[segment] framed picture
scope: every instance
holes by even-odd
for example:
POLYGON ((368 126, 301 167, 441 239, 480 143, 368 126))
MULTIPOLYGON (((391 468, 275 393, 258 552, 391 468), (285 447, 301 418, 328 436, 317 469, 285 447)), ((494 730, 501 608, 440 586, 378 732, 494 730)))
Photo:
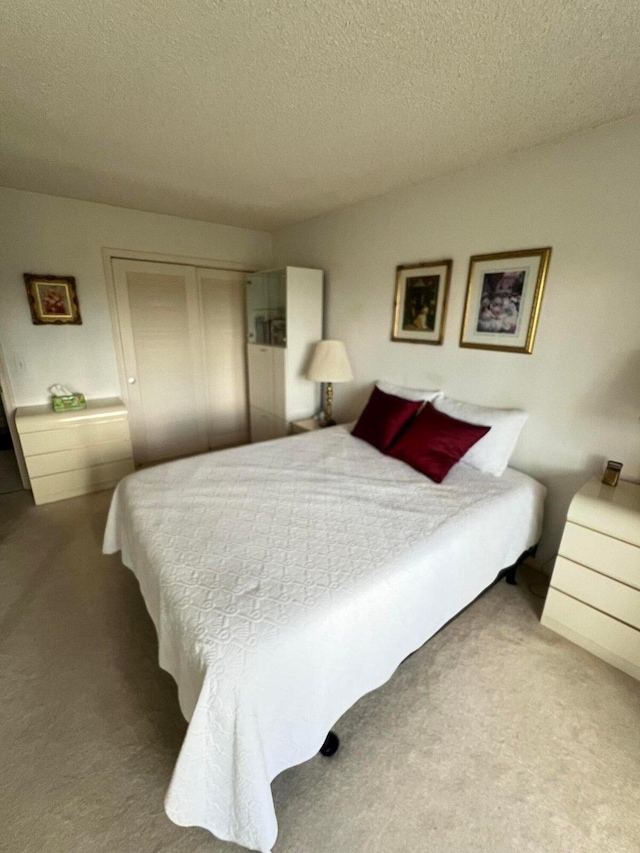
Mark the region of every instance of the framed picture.
POLYGON ((32 323, 37 324, 82 324, 77 295, 75 277, 71 276, 63 277, 57 276, 30 274, 24 274, 24 278, 32 316, 32 323))
POLYGON ((470 262, 464 315, 461 329, 460 346, 522 353, 532 353, 546 276, 551 253, 551 247, 486 255, 471 256, 470 262))
POLYGON ((452 260, 437 261, 398 266, 396 270, 396 289, 392 335, 393 341, 433 344, 437 345, 442 344, 449 286, 451 276, 452 260))

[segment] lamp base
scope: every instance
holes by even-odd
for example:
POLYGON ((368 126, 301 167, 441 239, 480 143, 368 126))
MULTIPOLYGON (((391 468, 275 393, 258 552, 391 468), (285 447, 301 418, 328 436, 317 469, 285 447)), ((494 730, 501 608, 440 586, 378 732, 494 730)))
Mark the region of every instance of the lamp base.
POLYGON ((334 425, 336 421, 333 421, 332 413, 333 395, 333 386, 331 382, 327 382, 326 385, 326 402, 324 411, 326 424, 324 425, 334 425))
POLYGON ((326 410, 321 410, 317 417, 317 420, 321 428, 332 426, 336 425, 336 421, 332 418, 328 418, 326 410))

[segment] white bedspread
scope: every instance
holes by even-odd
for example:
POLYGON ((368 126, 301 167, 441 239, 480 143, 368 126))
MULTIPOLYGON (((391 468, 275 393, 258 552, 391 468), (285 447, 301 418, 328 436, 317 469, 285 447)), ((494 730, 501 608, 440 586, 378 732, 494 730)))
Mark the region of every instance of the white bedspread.
POLYGON ((278 773, 315 755, 336 720, 363 695, 388 680, 401 661, 424 642, 539 538, 544 488, 534 480, 510 469, 497 479, 459 463, 440 486, 337 427, 290 438, 186 459, 138 472, 121 481, 114 495, 104 540, 105 553, 121 550, 123 562, 135 572, 158 634, 160 663, 177 681, 182 712, 190 722, 166 798, 166 813, 176 824, 203 826, 219 837, 259 851, 270 851, 278 831, 269 783, 278 773))

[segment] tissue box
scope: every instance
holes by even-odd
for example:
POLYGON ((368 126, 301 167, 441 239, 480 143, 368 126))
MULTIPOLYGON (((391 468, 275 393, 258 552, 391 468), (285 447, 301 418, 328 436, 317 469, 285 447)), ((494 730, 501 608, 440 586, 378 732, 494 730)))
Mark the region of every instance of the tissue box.
POLYGON ((57 412, 61 412, 71 410, 77 410, 86 408, 86 401, 84 395, 79 393, 60 396, 53 395, 52 398, 53 409, 57 412))

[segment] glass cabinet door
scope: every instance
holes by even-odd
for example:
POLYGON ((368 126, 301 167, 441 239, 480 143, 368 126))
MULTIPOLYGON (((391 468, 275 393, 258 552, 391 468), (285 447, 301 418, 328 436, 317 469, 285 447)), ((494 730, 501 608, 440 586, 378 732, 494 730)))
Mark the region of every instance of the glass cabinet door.
POLYGON ((248 277, 246 291, 247 329, 249 343, 265 344, 265 323, 268 312, 267 291, 267 275, 262 273, 257 273, 248 277))
POLYGON ((269 273, 268 292, 268 300, 270 313, 269 328, 269 343, 273 346, 286 346, 286 272, 282 270, 269 273))
POLYGON ((248 342, 262 345, 286 347, 286 270, 278 270, 252 274, 247 280, 247 299, 246 297, 248 342))

